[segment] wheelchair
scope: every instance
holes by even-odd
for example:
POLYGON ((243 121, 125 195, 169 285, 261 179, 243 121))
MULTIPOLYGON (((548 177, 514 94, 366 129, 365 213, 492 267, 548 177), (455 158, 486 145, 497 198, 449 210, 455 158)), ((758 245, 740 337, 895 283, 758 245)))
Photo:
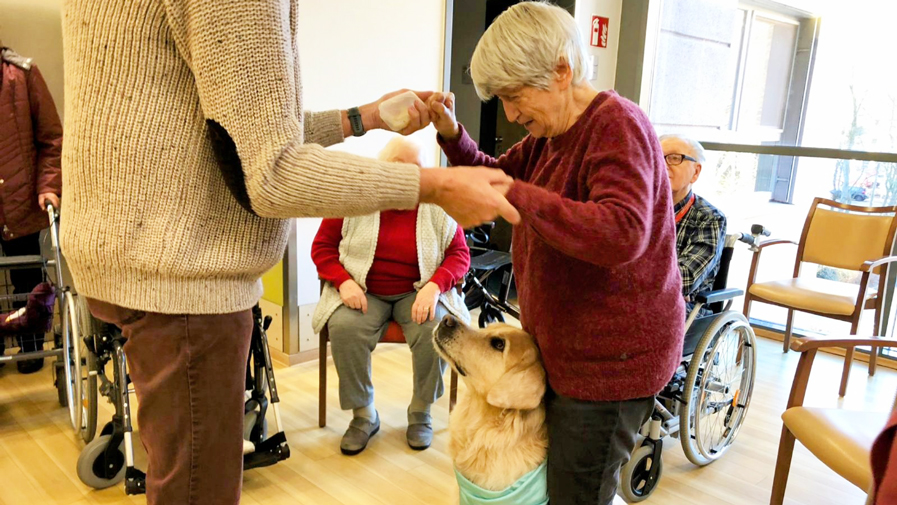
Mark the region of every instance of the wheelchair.
MULTIPOLYGON (((0 271, 9 271, 19 269, 41 269, 44 283, 50 284, 50 290, 39 295, 53 305, 53 310, 39 312, 39 320, 24 322, 24 331, 0 334, 0 344, 4 347, 30 347, 36 350, 7 356, 0 349, 0 364, 31 359, 41 359, 55 356, 54 379, 60 405, 68 408, 70 421, 76 433, 81 432, 85 420, 79 399, 82 395, 80 376, 81 348, 76 344, 80 335, 77 316, 78 298, 63 273, 65 269, 59 243, 59 215, 53 205, 47 205, 49 228, 41 233, 41 254, 32 256, 12 256, 0 258, 0 271), (53 350, 44 350, 45 335, 51 329, 54 335, 53 350)), ((0 295, 0 311, 8 312, 5 323, 20 317, 29 317, 25 309, 37 300, 36 292, 29 294, 12 294, 0 295)), ((6 282, 6 293, 11 291, 11 283, 6 282)))
POLYGON ((505 322, 504 313, 516 319, 520 316, 519 308, 509 301, 513 287, 513 269, 510 248, 511 225, 504 220, 500 220, 465 231, 465 233, 471 254, 471 266, 464 280, 463 293, 468 310, 480 309, 478 324, 481 329, 494 322, 505 322))
POLYGON ((751 234, 727 234, 718 272, 711 292, 700 293, 694 297, 695 305, 687 318, 682 362, 669 383, 655 398, 655 408, 650 418, 640 429, 636 445, 628 461, 621 469, 618 494, 629 503, 641 502, 652 494, 660 480, 663 467, 662 456, 663 440, 669 436, 678 437, 688 461, 698 466, 706 466, 721 457, 732 445, 747 414, 754 387, 757 357, 754 332, 743 314, 730 308, 734 298, 743 295, 742 289, 726 288, 729 267, 736 242, 747 243, 751 251, 756 251, 760 236, 769 236, 769 231, 759 225, 752 225, 751 234), (703 306, 710 308, 710 315, 700 316, 703 306))
MULTIPOLYGON (((132 435, 130 396, 134 391, 129 380, 124 349, 125 339, 117 327, 98 322, 87 313, 83 315, 92 325, 84 340, 86 357, 82 364, 92 382, 84 387, 93 393, 86 396, 85 410, 94 421, 93 426, 95 431, 97 411, 97 390, 114 405, 115 412, 111 420, 102 429, 99 437, 93 438, 94 432, 85 433, 84 439, 90 441, 82 450, 77 462, 77 474, 83 483, 95 489, 105 489, 124 480, 126 494, 133 495, 146 493, 145 473, 135 468, 132 435), (112 381, 107 376, 105 370, 111 363, 112 381)), ((253 328, 247 365, 244 410, 244 470, 272 465, 289 457, 290 453, 278 408, 279 398, 266 333, 272 321, 271 315, 263 318, 260 306, 252 308, 253 328), (267 416, 270 407, 273 414, 276 433, 269 437, 267 416)))

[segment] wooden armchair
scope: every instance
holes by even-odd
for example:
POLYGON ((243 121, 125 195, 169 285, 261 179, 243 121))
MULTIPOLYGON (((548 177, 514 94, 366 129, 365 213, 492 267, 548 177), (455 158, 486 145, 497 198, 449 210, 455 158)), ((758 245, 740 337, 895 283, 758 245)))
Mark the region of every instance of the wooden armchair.
MULTIPOLYGON (((851 323, 851 335, 856 335, 863 309, 875 309, 874 334, 878 334, 883 301, 878 290, 868 288, 871 273, 881 273, 885 265, 897 261, 897 256, 889 256, 897 227, 897 207, 866 207, 850 205, 816 197, 810 209, 798 244, 790 240, 771 240, 761 243, 753 257, 745 295, 744 314, 748 319, 752 302, 763 302, 788 309, 783 346, 784 353, 788 351, 792 334, 794 311, 800 311, 851 323), (792 278, 757 283, 756 277, 760 256, 765 248, 781 244, 794 244, 798 246, 792 278), (861 272, 861 280, 859 285, 825 279, 800 277, 802 263, 810 263, 861 272)), ((847 349, 839 394, 844 396, 854 353, 854 347, 847 349)), ((873 346, 869 364, 869 374, 874 375, 878 350, 873 346)))
POLYGON ((850 350, 858 346, 897 347, 897 339, 882 337, 852 337, 796 338, 791 344, 791 349, 801 354, 788 402, 787 409, 782 415, 783 425, 779 446, 770 505, 779 505, 783 503, 795 442, 799 441, 827 466, 867 493, 872 487, 872 474, 870 460, 870 450, 873 442, 888 420, 890 412, 859 412, 833 408, 816 408, 803 405, 812 366, 819 349, 823 347, 837 347, 850 350))

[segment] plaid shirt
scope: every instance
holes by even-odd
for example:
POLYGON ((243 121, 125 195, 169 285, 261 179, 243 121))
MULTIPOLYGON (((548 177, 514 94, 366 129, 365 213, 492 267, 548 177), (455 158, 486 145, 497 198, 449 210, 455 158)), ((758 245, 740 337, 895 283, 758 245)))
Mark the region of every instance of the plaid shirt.
MULTIPOLYGON (((694 204, 677 225, 677 246, 679 267, 683 283, 682 293, 686 300, 686 316, 690 313, 694 306, 692 296, 700 292, 712 291, 714 280, 719 268, 719 263, 725 242, 726 226, 726 218, 721 212, 700 196, 696 196, 694 204)), ((674 212, 679 212, 691 198, 692 191, 687 196, 675 205, 674 212)), ((702 309, 701 315, 706 315, 709 311, 702 309)))

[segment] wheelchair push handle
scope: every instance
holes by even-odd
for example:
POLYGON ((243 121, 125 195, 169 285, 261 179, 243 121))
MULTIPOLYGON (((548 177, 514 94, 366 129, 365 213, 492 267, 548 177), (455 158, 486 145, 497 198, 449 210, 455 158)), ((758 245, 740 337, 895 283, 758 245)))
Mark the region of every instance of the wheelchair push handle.
MULTIPOLYGON (((755 251, 759 250, 760 236, 770 236, 771 232, 763 225, 755 224, 751 226, 751 233, 739 233, 735 234, 736 240, 749 245, 751 250, 755 251)), ((730 243, 734 245, 734 242, 730 243)))
POLYGON ((751 227, 751 235, 764 236, 769 237, 772 233, 766 227, 760 224, 753 224, 751 227))
POLYGON ((46 202, 46 211, 49 217, 49 220, 51 224, 55 222, 58 218, 58 211, 52 203, 46 202))

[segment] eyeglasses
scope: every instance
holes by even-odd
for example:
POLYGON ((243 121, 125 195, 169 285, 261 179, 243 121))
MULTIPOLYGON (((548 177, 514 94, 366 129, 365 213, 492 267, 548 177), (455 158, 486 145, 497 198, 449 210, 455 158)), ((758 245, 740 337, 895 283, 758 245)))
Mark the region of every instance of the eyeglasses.
POLYGON ((698 161, 694 158, 683 154, 674 153, 670 153, 672 154, 665 155, 664 158, 666 162, 669 166, 677 166, 681 164, 685 160, 696 162, 698 161))

